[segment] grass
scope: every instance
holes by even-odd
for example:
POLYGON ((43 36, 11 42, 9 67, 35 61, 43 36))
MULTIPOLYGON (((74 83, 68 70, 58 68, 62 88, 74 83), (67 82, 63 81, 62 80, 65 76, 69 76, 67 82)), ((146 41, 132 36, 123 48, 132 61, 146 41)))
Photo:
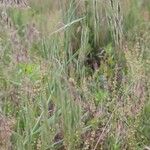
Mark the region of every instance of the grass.
POLYGON ((150 120, 149 113, 149 88, 150 84, 149 79, 149 61, 150 55, 149 51, 150 47, 149 41, 150 23, 150 2, 145 0, 133 1, 124 0, 120 2, 119 0, 109 0, 108 2, 95 0, 73 0, 41 1, 31 0, 27 2, 21 1, 17 4, 9 4, 0 1, 0 150, 10 149, 17 150, 91 150, 108 149, 112 150, 133 149, 149 149, 150 144, 149 129, 150 120))

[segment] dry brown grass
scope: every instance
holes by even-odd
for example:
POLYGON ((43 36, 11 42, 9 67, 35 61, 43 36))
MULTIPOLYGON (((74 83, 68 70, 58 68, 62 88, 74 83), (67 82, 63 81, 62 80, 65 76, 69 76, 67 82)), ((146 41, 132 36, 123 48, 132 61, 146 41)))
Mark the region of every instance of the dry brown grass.
POLYGON ((0 150, 9 150, 11 147, 11 141, 12 129, 14 125, 14 120, 12 119, 10 119, 6 117, 1 114, 0 115, 0 150))

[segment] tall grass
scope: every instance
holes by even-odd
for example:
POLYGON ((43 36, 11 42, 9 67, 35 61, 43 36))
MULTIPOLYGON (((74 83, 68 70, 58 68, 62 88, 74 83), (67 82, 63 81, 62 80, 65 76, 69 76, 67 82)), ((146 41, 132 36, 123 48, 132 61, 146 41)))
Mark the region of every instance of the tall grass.
POLYGON ((73 0, 41 1, 31 0, 23 5, 12 3, 8 5, 0 2, 0 101, 0 136, 0 149, 6 149, 10 148, 20 150, 57 150, 61 149, 72 150, 84 149, 85 150, 112 149, 116 150, 123 149, 142 149, 149 146, 149 111, 149 27, 149 18, 145 14, 145 10, 148 16, 150 2, 141 0, 132 2, 125 0, 121 1, 117 0, 102 1, 92 0, 73 0), (3 124, 7 124, 5 129, 3 124))

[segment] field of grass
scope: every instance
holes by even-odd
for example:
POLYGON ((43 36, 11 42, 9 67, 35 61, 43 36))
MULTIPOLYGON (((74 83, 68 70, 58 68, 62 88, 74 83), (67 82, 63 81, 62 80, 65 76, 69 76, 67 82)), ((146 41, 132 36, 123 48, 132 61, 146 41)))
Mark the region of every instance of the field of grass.
POLYGON ((150 65, 150 0, 38 0, 0 0, 0 150, 150 150, 150 65))

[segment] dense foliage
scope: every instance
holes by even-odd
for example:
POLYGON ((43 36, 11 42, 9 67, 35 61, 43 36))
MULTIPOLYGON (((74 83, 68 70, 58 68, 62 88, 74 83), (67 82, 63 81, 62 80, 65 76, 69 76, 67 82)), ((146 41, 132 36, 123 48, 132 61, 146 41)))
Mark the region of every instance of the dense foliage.
POLYGON ((150 109, 149 87, 150 87, 150 30, 150 0, 107 0, 31 0, 11 1, 4 0, 0 2, 0 150, 10 149, 17 150, 106 150, 121 150, 125 149, 130 150, 150 149, 150 109))

